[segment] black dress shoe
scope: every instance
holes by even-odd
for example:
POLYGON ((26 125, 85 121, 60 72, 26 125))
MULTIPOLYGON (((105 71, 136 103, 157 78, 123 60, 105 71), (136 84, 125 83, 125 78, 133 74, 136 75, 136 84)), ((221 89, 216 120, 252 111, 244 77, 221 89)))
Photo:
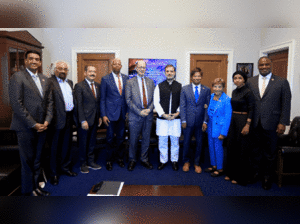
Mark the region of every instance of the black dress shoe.
POLYGON ((109 172, 110 171, 114 168, 113 167, 111 162, 107 162, 106 164, 106 168, 109 172))
POLYGON ((178 166, 178 162, 172 162, 172 167, 174 171, 178 171, 179 167, 178 166))
POLYGON ((54 176, 50 178, 50 183, 55 186, 58 185, 59 181, 58 176, 54 176))
POLYGON ((34 193, 35 191, 38 195, 39 196, 50 196, 50 193, 41 189, 42 188, 39 188, 35 189, 34 193))
POLYGON ((123 168, 125 167, 124 161, 122 160, 118 160, 117 162, 120 167, 123 168))
POLYGON ((157 169, 160 170, 161 170, 168 164, 166 163, 159 163, 159 165, 157 169))
POLYGON ((154 169, 153 168, 152 164, 148 161, 146 162, 141 162, 142 165, 146 168, 152 170, 150 169, 154 169))
POLYGON ((264 178, 262 182, 262 187, 264 190, 268 190, 271 189, 272 183, 270 179, 268 178, 264 178))
POLYGON ((128 165, 128 171, 133 171, 135 167, 136 163, 135 161, 131 161, 128 165))
POLYGON ((62 174, 65 175, 70 176, 68 177, 73 177, 77 176, 77 173, 73 172, 69 170, 67 171, 63 171, 62 174))

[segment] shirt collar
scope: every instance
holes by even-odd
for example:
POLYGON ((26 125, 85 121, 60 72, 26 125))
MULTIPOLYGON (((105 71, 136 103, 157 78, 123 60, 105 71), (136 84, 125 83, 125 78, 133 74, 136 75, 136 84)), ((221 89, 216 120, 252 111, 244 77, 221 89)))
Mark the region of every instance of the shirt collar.
POLYGON ((31 72, 27 67, 26 69, 29 73, 29 74, 35 78, 36 77, 38 77, 37 72, 35 73, 31 72))
MULTIPOLYGON (((117 78, 118 78, 118 75, 113 72, 112 71, 113 76, 117 78)), ((119 74, 121 78, 121 73, 119 73, 119 74)))
MULTIPOLYGON (((272 75, 272 72, 271 72, 266 76, 265 76, 268 81, 271 77, 272 75)), ((263 78, 265 77, 260 74, 260 77, 263 78)))
POLYGON ((68 79, 67 78, 64 80, 63 80, 57 76, 55 75, 56 78, 59 83, 62 83, 67 82, 68 79))
POLYGON ((95 81, 91 82, 87 79, 85 77, 85 79, 88 83, 90 86, 93 82, 94 84, 94 82, 95 81))
POLYGON ((199 87, 198 89, 200 90, 201 86, 201 84, 197 85, 195 85, 193 82, 192 85, 194 90, 196 86, 199 87))

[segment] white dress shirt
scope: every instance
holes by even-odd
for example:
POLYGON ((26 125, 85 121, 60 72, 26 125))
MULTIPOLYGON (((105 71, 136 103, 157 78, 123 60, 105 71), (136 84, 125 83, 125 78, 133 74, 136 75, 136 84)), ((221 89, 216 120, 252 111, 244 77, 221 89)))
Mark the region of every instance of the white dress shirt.
MULTIPOLYGON (((261 92, 264 78, 265 77, 260 74, 259 75, 258 81, 259 87, 259 91, 261 96, 262 98, 262 96, 261 92)), ((265 75, 266 81, 266 89, 267 87, 272 75, 272 73, 269 73, 266 77, 265 75)))
MULTIPOLYGON (((119 79, 117 75, 113 72, 112 73, 116 84, 118 91, 119 89, 119 79)), ((121 85, 121 89, 123 89, 123 82, 121 73, 119 73, 121 85)))
MULTIPOLYGON (((196 87, 195 89, 196 85, 198 87, 198 92, 200 97, 201 88, 201 84, 197 85, 193 84, 195 83, 192 83, 194 95, 195 95, 196 87)), ((199 98, 198 97, 198 99, 199 99, 199 98)))
POLYGON ((95 85, 95 83, 94 82, 91 82, 87 79, 85 79, 89 85, 92 90, 92 85, 91 84, 93 83, 93 88, 95 92, 96 97, 97 95, 97 91, 95 85))

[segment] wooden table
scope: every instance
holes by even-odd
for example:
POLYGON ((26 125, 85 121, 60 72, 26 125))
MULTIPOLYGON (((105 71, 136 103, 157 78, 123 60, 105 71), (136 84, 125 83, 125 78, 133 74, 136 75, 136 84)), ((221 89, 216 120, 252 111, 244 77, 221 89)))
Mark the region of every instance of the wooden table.
MULTIPOLYGON (((121 191, 120 196, 203 196, 203 194, 199 186, 191 185, 182 186, 180 185, 124 185, 121 191)), ((92 192, 92 191, 94 187, 95 186, 93 186, 90 192, 90 194, 96 194, 92 192)))

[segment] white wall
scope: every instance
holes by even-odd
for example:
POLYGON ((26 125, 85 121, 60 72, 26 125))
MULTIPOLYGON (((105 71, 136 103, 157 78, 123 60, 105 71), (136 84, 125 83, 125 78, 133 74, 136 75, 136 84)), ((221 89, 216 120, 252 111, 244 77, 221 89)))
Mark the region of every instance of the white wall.
MULTIPOLYGON (((241 63, 245 62, 254 63, 257 61, 259 52, 261 29, 227 29, 223 28, 219 29, 195 29, 191 28, 175 29, 119 29, 115 28, 111 29, 81 29, 77 28, 71 29, 43 28, 44 35, 43 44, 45 48, 43 53, 44 57, 44 66, 48 66, 52 62, 59 59, 63 59, 71 62, 72 57, 71 53, 73 48, 87 48, 116 49, 120 50, 120 56, 123 65, 122 72, 127 74, 128 68, 128 58, 160 58, 177 59, 177 77, 179 82, 186 84, 186 77, 190 74, 186 74, 186 52, 192 50, 198 51, 205 50, 233 50, 233 64, 229 65, 233 67, 233 71, 235 71, 236 63, 241 63)), ((231 78, 228 81, 230 88, 232 84, 231 78)), ((72 77, 72 81, 76 81, 76 77, 72 77)), ((257 72, 255 67, 255 73, 257 72)))
POLYGON ((294 28, 288 29, 262 29, 261 36, 261 48, 268 48, 272 46, 281 44, 294 39, 295 41, 295 51, 294 64, 293 79, 293 83, 291 83, 293 87, 292 96, 292 102, 291 119, 292 119, 296 116, 300 116, 300 104, 298 100, 299 100, 300 96, 300 64, 298 63, 300 60, 300 29, 298 28, 294 28))

